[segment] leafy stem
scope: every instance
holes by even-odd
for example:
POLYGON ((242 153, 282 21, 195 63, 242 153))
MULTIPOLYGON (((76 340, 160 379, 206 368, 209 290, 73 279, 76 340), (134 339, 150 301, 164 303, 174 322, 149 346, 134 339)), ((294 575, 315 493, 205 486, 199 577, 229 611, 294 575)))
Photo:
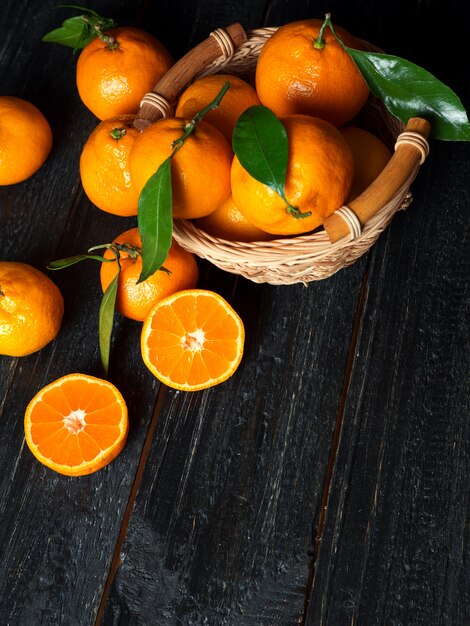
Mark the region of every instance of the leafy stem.
POLYGON ((330 14, 326 14, 322 28, 328 26, 337 41, 352 59, 373 94, 382 100, 389 112, 405 124, 413 117, 423 117, 431 123, 431 136, 436 139, 455 141, 470 141, 470 125, 466 111, 458 96, 447 86, 421 67, 403 58, 378 52, 368 52, 351 48, 345 45, 336 32, 330 18, 330 14))
POLYGON ((198 124, 209 111, 218 107, 225 94, 230 87, 230 83, 226 82, 213 101, 196 114, 194 118, 183 127, 181 136, 172 143, 172 152, 145 184, 139 197, 138 210, 138 226, 142 244, 142 269, 138 282, 144 281, 161 267, 167 256, 171 245, 172 237, 172 183, 171 160, 182 147, 187 139, 195 130, 198 124))
POLYGON ((256 105, 249 108, 239 117, 233 133, 233 148, 242 166, 251 176, 277 193, 286 204, 286 211, 296 219, 310 217, 311 211, 303 212, 297 207, 290 204, 285 195, 285 189, 288 161, 288 142, 287 133, 281 122, 269 108, 260 105, 256 105))
POLYGON ((76 51, 85 47, 94 39, 98 37, 107 44, 110 49, 115 49, 118 45, 113 37, 105 32, 117 25, 113 19, 103 17, 94 11, 80 5, 59 5, 59 8, 65 8, 78 9, 82 14, 68 19, 63 22, 61 27, 53 30, 46 34, 42 39, 42 41, 61 44, 72 48, 76 51))
POLYGON ((172 143, 174 151, 171 156, 172 156, 181 148, 185 141, 194 131, 198 124, 208 112, 218 107, 221 101, 230 87, 230 84, 227 80, 213 101, 196 114, 194 118, 189 123, 185 125, 183 135, 172 143))
POLYGON ((315 39, 313 44, 315 49, 322 49, 325 47, 325 43, 323 40, 324 31, 329 24, 331 28, 330 12, 325 14, 325 19, 321 27, 317 38, 315 39))
MULTIPOLYGON (((108 375, 110 357, 111 339, 114 319, 115 307, 119 284, 119 277, 122 269, 121 264, 122 258, 129 258, 133 260, 137 259, 141 254, 141 248, 130 244, 126 242, 122 243, 114 242, 94 246, 88 249, 87 254, 77 255, 54 261, 53 261, 46 267, 50 270, 60 270, 89 259, 98 261, 102 263, 117 262, 117 272, 113 279, 105 291, 100 304, 99 315, 99 342, 101 359, 105 375, 108 375), (112 253, 112 257, 107 257, 92 253, 100 250, 108 250, 112 253)), ((168 273, 168 270, 162 266, 160 269, 168 273)))

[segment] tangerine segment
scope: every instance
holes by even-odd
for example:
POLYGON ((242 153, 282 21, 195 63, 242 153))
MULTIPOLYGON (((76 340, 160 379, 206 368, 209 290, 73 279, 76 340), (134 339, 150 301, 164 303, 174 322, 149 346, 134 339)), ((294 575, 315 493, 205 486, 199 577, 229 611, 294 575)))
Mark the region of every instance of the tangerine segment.
POLYGON ((26 409, 24 422, 26 442, 32 453, 40 462, 59 473, 71 476, 78 476, 92 473, 110 463, 122 450, 126 442, 128 431, 128 413, 124 399, 116 387, 108 382, 85 374, 69 374, 51 383, 38 392, 26 409))
POLYGON ((219 295, 210 291, 194 289, 179 292, 161 301, 154 307, 144 323, 141 338, 141 348, 143 360, 152 373, 162 382, 173 388, 188 391, 194 391, 210 387, 225 381, 234 373, 239 364, 243 353, 244 339, 244 327, 240 318, 230 305, 219 295))

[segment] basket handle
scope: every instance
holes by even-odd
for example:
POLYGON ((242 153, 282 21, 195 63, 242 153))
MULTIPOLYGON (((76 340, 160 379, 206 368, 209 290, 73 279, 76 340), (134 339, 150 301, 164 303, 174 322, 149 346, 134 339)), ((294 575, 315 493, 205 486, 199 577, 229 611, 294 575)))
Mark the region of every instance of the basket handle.
POLYGON ((391 201, 394 196, 417 171, 429 152, 429 145, 427 140, 431 127, 429 121, 416 117, 409 120, 403 132, 398 136, 394 154, 384 169, 368 188, 348 205, 337 210, 324 221, 323 225, 332 244, 349 234, 356 238, 360 233, 362 226, 370 219, 386 204, 391 201))
POLYGON ((133 124, 137 129, 142 130, 152 123, 163 117, 169 116, 171 109, 171 104, 176 98, 180 91, 202 71, 210 63, 222 56, 223 61, 229 59, 238 47, 247 40, 246 32, 239 23, 235 23, 223 29, 218 29, 212 32, 209 37, 196 46, 172 66, 158 82, 151 91, 146 94, 141 103, 140 109, 133 124))

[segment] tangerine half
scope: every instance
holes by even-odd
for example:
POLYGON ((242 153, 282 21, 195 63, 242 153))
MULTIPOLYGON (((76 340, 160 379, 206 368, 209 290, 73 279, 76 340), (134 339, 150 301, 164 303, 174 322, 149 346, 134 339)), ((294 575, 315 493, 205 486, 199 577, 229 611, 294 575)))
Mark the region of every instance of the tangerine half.
POLYGON ((175 294, 159 302, 152 310, 144 323, 141 336, 141 349, 143 360, 155 377, 165 384, 176 389, 187 391, 195 391, 214 386, 228 379, 236 370, 242 357, 244 342, 244 327, 240 318, 224 298, 214 292, 205 290, 186 290, 175 294))
POLYGON ((127 407, 119 390, 109 382, 87 375, 75 373, 64 376, 46 386, 37 393, 27 406, 24 421, 26 443, 33 454, 41 463, 59 473, 70 476, 80 476, 97 471, 112 461, 122 450, 126 442, 129 427, 127 407))

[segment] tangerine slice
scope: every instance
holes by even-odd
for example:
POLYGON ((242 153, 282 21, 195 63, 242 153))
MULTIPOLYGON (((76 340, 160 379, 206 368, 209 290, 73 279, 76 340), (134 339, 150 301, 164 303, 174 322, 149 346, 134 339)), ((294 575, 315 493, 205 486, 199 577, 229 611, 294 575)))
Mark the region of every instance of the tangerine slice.
POLYGON ((173 388, 186 391, 195 391, 211 387, 228 379, 236 370, 242 357, 244 344, 244 326, 239 316, 221 296, 211 291, 197 289, 181 291, 166 298, 157 303, 144 322, 141 338, 141 350, 143 359, 147 367, 160 381, 173 388))
POLYGON ((76 373, 59 378, 39 391, 27 406, 24 421, 26 443, 33 454, 41 463, 59 473, 71 476, 79 476, 93 473, 111 462, 124 448, 128 432, 128 413, 126 404, 119 390, 109 382, 92 376, 76 373))

